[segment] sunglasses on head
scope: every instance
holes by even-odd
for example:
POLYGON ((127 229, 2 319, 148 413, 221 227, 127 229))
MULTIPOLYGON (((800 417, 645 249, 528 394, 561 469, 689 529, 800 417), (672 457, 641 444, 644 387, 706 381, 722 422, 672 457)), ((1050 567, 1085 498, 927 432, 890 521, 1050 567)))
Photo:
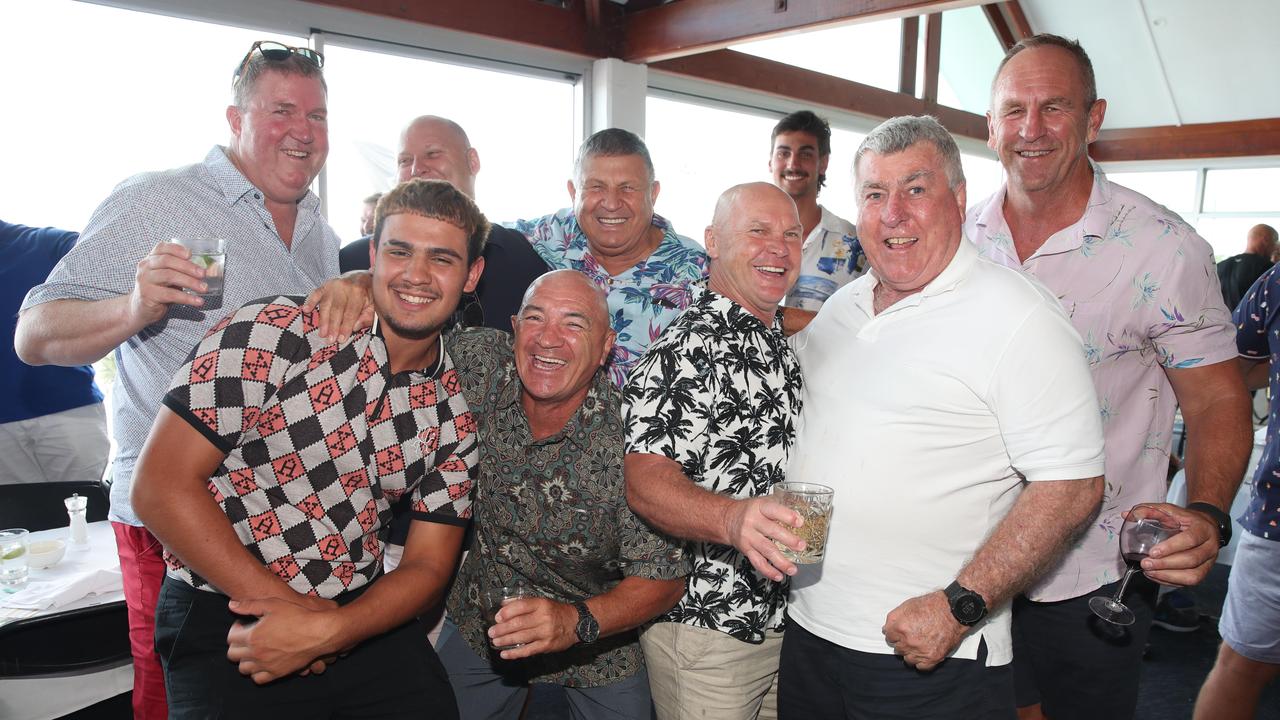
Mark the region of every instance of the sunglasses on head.
POLYGON ((309 61, 318 68, 323 68, 324 59, 322 54, 309 48, 288 46, 274 41, 256 41, 251 47, 238 67, 232 81, 237 83, 251 61, 255 52, 259 52, 268 60, 278 62, 286 60, 292 55, 297 55, 309 61))

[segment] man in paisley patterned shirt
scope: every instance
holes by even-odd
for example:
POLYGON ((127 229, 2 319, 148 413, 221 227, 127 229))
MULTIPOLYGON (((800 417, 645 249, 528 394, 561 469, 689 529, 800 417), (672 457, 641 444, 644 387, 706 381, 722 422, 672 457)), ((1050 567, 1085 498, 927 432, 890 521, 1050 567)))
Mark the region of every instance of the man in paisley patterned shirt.
POLYGON ((581 272, 560 269, 533 281, 513 322, 515 336, 487 328, 467 329, 448 338, 450 356, 457 359, 465 395, 478 421, 482 458, 475 509, 476 538, 451 591, 441 651, 464 720, 519 717, 530 681, 563 685, 575 718, 649 720, 651 711, 649 681, 634 628, 669 609, 682 594, 689 563, 680 547, 649 528, 633 514, 626 501, 623 473, 623 428, 620 415, 621 393, 602 369, 613 340, 605 297, 581 272), (491 628, 485 590, 523 581, 534 597, 505 604, 491 628))
POLYGON ((628 498, 635 512, 661 530, 692 541, 694 566, 679 604, 641 634, 658 720, 692 717, 744 720, 776 716, 776 679, 787 588, 785 577, 797 571, 772 540, 802 550, 801 540, 781 525, 799 526, 799 514, 765 498, 782 478, 795 437, 795 419, 800 408, 801 377, 796 359, 783 337, 778 308, 799 272, 802 227, 793 201, 785 192, 766 182, 733 187, 721 196, 704 240, 712 261, 708 288, 666 330, 635 369, 625 389, 626 467, 628 498))
POLYGON ((1009 50, 993 81, 988 142, 1005 166, 1006 186, 969 209, 965 232, 987 259, 1028 272, 1046 285, 1063 304, 1084 342, 1102 415, 1106 449, 1106 480, 1102 510, 1072 550, 1014 605, 1014 633, 1018 702, 1028 717, 1037 717, 1039 703, 1050 718, 1131 717, 1135 706, 1142 652, 1151 622, 1156 588, 1149 583, 1136 583, 1126 594, 1139 619, 1121 641, 1089 631, 1088 597, 1111 592, 1124 568, 1117 545, 1124 512, 1139 502, 1159 502, 1164 498, 1174 412, 1180 405, 1187 433, 1188 507, 1162 506, 1180 520, 1184 531, 1156 547, 1141 566, 1150 579, 1169 585, 1194 585, 1204 578, 1230 533, 1230 520, 1221 509, 1229 507, 1243 475, 1251 447, 1249 400, 1235 362, 1234 331, 1219 289, 1211 248, 1178 216, 1136 192, 1110 182, 1086 152, 1103 122, 1107 101, 1097 98, 1093 68, 1079 44, 1050 34, 1025 39, 1009 50))
POLYGON ((519 221, 514 227, 528 236, 535 250, 551 269, 576 269, 589 277, 607 294, 611 325, 617 336, 607 369, 616 385, 621 386, 636 363, 666 326, 692 302, 692 287, 706 278, 706 252, 689 238, 677 234, 667 220, 653 212, 660 188, 647 147, 639 137, 623 129, 611 128, 595 133, 580 145, 573 179, 566 183, 573 206, 533 221, 519 221))
POLYGON ((131 496, 136 512, 165 547, 169 569, 157 604, 155 644, 164 664, 170 718, 390 717, 458 717, 453 696, 417 615, 440 600, 454 568, 469 519, 477 450, 476 427, 439 334, 464 291, 475 287, 483 265, 481 254, 488 223, 470 199, 445 181, 412 180, 387 193, 378 207, 373 250, 374 325, 339 343, 327 339, 299 298, 279 297, 248 303, 215 325, 178 371, 139 459, 131 496), (393 572, 382 574, 385 530, 392 502, 409 496, 413 518, 402 560, 393 572), (306 675, 331 664, 321 681, 306 675))

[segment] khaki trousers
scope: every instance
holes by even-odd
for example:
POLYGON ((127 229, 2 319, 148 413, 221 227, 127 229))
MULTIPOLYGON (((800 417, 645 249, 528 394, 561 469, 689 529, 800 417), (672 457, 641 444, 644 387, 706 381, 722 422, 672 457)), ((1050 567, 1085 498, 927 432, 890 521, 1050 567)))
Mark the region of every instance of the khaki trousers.
POLYGON ((658 622, 643 631, 641 638, 657 720, 777 720, 777 675, 783 634, 778 631, 767 631, 764 643, 757 645, 738 640, 722 632, 673 622, 658 622))

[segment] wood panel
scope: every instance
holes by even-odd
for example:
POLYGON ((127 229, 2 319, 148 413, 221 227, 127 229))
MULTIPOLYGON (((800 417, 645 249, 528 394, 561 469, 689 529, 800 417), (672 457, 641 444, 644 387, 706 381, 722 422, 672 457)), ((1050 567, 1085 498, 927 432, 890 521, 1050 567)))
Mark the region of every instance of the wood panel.
POLYGON ((1102 130, 1097 141, 1090 145, 1090 155, 1099 161, 1132 161, 1280 155, 1280 118, 1258 120, 1124 129, 1102 130))

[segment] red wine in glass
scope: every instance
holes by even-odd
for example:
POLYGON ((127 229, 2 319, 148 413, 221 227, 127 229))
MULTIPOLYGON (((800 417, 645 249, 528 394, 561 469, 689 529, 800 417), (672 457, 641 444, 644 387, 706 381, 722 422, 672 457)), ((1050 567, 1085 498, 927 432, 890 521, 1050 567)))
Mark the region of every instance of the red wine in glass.
POLYGON ((1121 530, 1120 541, 1121 556, 1128 565, 1122 580, 1113 596, 1096 596, 1090 599, 1089 606, 1093 613, 1105 621, 1122 626, 1132 625, 1135 621, 1135 615, 1121 600, 1130 580, 1135 573, 1141 570, 1140 563, 1155 545, 1180 532, 1181 526, 1174 517, 1156 507, 1148 505, 1138 505, 1130 510, 1121 530))

